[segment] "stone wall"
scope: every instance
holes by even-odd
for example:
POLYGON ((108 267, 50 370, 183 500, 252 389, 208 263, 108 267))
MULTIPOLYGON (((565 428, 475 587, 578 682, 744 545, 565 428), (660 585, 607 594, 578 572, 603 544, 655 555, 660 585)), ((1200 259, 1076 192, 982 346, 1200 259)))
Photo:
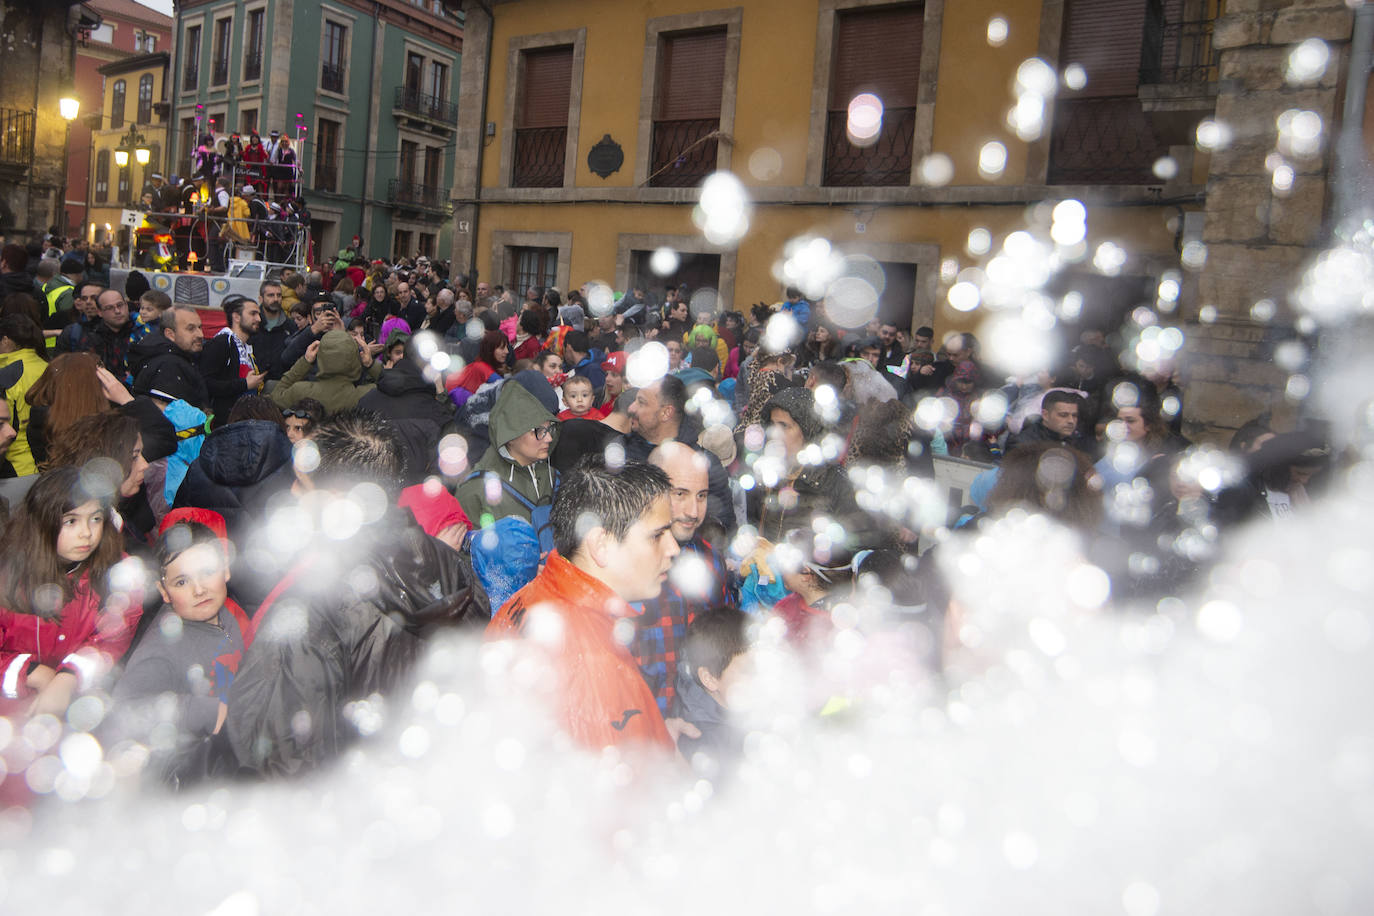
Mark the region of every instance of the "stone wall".
POLYGON ((1191 435, 1218 440, 1263 411, 1273 412, 1277 424, 1291 423, 1296 406, 1285 398, 1286 373, 1272 363, 1272 345, 1294 325, 1286 299, 1304 264, 1322 244, 1339 92, 1354 15, 1342 0, 1228 0, 1227 14, 1217 22, 1213 42, 1221 52, 1219 87, 1215 118, 1232 131, 1231 143, 1211 156, 1206 196, 1205 242, 1208 260, 1197 278, 1195 299, 1185 318, 1188 344, 1182 368, 1188 391, 1187 411, 1191 435), (1277 150, 1277 117, 1292 108, 1316 112, 1323 119, 1325 144, 1317 155, 1307 158, 1285 157, 1296 176, 1288 193, 1276 192, 1265 159, 1277 150), (1286 59, 1293 45, 1312 36, 1327 41, 1333 54, 1325 75, 1313 84, 1294 88, 1285 81, 1286 59), (1275 303, 1271 318, 1253 308, 1262 299, 1275 303))

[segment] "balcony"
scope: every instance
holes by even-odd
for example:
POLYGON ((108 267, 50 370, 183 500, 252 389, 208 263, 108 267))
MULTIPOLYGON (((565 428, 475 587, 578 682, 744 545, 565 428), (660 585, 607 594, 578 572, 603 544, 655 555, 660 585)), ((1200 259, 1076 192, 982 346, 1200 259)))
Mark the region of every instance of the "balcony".
POLYGON ((511 183, 513 187, 562 187, 564 183, 564 171, 567 131, 566 126, 538 128, 519 128, 515 130, 515 139, 513 151, 511 183))
POLYGON ((344 93, 344 69, 342 65, 334 65, 326 64, 322 66, 320 86, 323 90, 340 94, 344 93))
POLYGON ((184 69, 183 78, 183 91, 194 91, 198 89, 199 70, 197 65, 189 65, 184 69))
POLYGON ((35 122, 35 111, 0 107, 0 174, 13 177, 24 173, 33 165, 35 122))
POLYGON ((1168 153, 1168 145, 1160 137, 1142 109, 1139 99, 1130 96, 1092 98, 1065 98, 1058 101, 1054 117, 1048 178, 1049 184, 1092 184, 1135 185, 1158 184, 1160 180, 1153 176, 1153 164, 1168 153))
POLYGON ((716 170, 718 141, 711 135, 719 130, 719 118, 697 119, 653 122, 649 185, 655 187, 694 187, 716 170))
POLYGON ((1221 0, 1196 0, 1185 7, 1190 19, 1169 21, 1162 0, 1148 0, 1142 48, 1138 99, 1156 130, 1168 144, 1190 143, 1197 121, 1215 109, 1220 55, 1211 42, 1221 0))
POLYGON ((388 200, 399 207, 438 212, 447 212, 449 204, 449 192, 447 188, 420 184, 404 178, 390 180, 388 186, 388 200))
POLYGON ((833 187, 907 186, 911 184, 915 116, 916 108, 889 108, 884 111, 879 134, 869 146, 856 146, 848 136, 848 110, 829 111, 827 121, 823 185, 833 187))
POLYGON ((252 51, 245 58, 243 78, 247 81, 257 80, 261 78, 262 70, 262 56, 261 51, 252 51))
POLYGON ((227 58, 217 60, 213 62, 212 77, 212 86, 218 86, 228 84, 229 72, 229 64, 227 58))
POLYGON ((458 106, 454 103, 422 93, 417 89, 404 86, 398 86, 395 93, 394 112, 398 116, 411 116, 455 127, 458 119, 458 106))

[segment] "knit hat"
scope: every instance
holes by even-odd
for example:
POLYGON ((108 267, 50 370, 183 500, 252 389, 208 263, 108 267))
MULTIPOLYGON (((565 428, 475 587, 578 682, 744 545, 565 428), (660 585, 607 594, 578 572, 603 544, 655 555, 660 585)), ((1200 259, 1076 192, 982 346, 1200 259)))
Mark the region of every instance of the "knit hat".
POLYGON ((815 442, 824 431, 824 424, 815 412, 814 396, 811 390, 801 387, 791 387, 778 390, 765 405, 759 421, 767 425, 774 409, 780 409, 786 412, 800 428, 807 442, 815 442))
POLYGON ((715 455, 727 469, 736 461, 737 451, 734 437, 730 428, 722 424, 714 424, 705 427, 698 437, 697 444, 715 455))
POLYGON ((182 507, 171 510, 163 519, 159 526, 159 536, 165 535, 167 531, 177 523, 198 523, 204 525, 216 534, 220 539, 228 540, 226 519, 218 512, 208 509, 196 507, 182 507))
POLYGON ((399 505, 410 510, 423 530, 432 537, 455 524, 461 524, 471 530, 472 524, 456 498, 444 487, 435 481, 414 485, 403 489, 397 501, 399 505))
POLYGON ((979 373, 976 364, 966 360, 959 363, 955 368, 951 377, 951 381, 966 381, 977 382, 979 373))

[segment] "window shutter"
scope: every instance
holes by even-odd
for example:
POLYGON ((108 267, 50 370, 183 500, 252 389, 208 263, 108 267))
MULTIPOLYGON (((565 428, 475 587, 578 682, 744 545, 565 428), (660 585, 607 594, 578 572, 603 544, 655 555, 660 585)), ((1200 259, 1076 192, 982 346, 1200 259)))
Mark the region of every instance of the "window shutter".
POLYGON ((661 56, 656 105, 656 120, 688 120, 720 118, 723 90, 726 32, 722 29, 674 34, 665 37, 661 56))
POLYGON ((844 110, 856 95, 867 92, 878 96, 886 108, 915 108, 917 101, 923 28, 924 4, 906 4, 898 6, 840 12, 837 16, 830 110, 844 110))
POLYGON ((524 52, 523 96, 517 128, 532 128, 566 126, 568 118, 573 50, 570 46, 524 52))
POLYGON ((1064 27, 1059 58, 1061 69, 1075 62, 1084 67, 1088 78, 1086 87, 1075 95, 1079 97, 1134 96, 1137 92, 1146 15, 1146 0, 1068 0, 1064 12, 1064 27))

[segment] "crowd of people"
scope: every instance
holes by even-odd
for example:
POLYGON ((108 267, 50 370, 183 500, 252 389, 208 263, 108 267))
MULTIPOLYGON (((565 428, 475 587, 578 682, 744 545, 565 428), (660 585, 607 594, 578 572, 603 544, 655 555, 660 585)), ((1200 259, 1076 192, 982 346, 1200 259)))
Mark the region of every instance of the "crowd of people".
MULTIPOLYGON (((719 765, 742 747, 730 706, 751 675, 752 621, 775 616, 799 652, 820 652, 855 622, 852 606, 879 601, 928 635, 921 663, 938 672, 957 608, 936 562, 950 529, 975 529, 1016 510, 1041 513, 1082 534, 1084 556, 1106 572, 1122 607, 1182 590, 1236 523, 1300 512, 1332 461, 1325 443, 1308 432, 1277 433, 1261 417, 1242 428, 1228 454, 1183 439, 1184 395, 1167 365, 1123 369, 1108 335, 1085 329, 1058 368, 1022 380, 995 376, 973 335, 875 320, 844 329, 798 290, 744 311, 700 309, 679 286, 609 297, 597 290, 512 289, 445 275, 425 258, 372 264, 347 252, 321 272, 289 272, 223 304, 224 328, 206 339, 201 312, 149 289, 115 289, 80 274, 81 262, 45 258, 26 289, 9 285, 26 267, 22 246, 0 252, 0 375, 5 527, 0 560, 0 714, 63 718, 81 696, 105 697, 104 716, 69 717, 99 737, 108 754, 141 747, 154 774, 174 786, 215 775, 289 775, 320 768, 368 733, 366 704, 403 684, 433 634, 469 627, 535 656, 545 676, 529 687, 584 748, 644 746, 719 765), (934 486, 935 462, 951 457, 981 472, 961 500, 934 486)), ((11 778, 4 789, 9 803, 26 791, 11 778)), ((22 773, 25 760, 5 758, 7 773, 22 773)))

